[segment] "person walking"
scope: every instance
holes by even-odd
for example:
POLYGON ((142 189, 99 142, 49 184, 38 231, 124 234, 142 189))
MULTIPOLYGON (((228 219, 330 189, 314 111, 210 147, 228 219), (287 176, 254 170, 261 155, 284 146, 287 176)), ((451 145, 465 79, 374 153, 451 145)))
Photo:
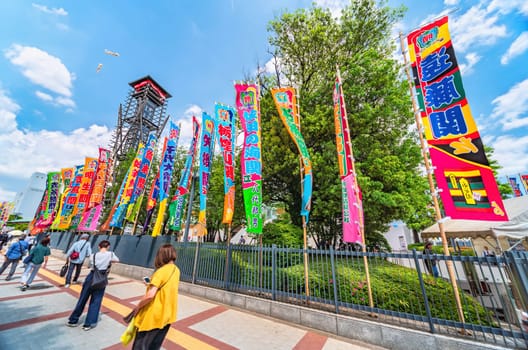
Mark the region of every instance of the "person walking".
POLYGON ((8 275, 5 280, 7 281, 11 280, 16 270, 17 265, 20 260, 25 254, 29 245, 24 240, 26 236, 22 235, 16 240, 11 243, 6 253, 4 262, 0 268, 0 276, 4 272, 7 267, 11 264, 10 273, 9 271, 8 275))
POLYGON ((491 256, 489 257, 494 257, 495 255, 494 251, 491 251, 488 246, 484 246, 484 249, 482 255, 484 257, 491 256))
POLYGON ((137 331, 132 348, 134 350, 151 350, 160 349, 171 324, 176 321, 177 317, 178 299, 178 292, 180 276, 180 270, 175 264, 176 256, 176 252, 174 248, 171 244, 165 244, 159 248, 155 258, 155 271, 147 287, 146 293, 133 311, 134 316, 134 326, 137 327, 137 331))
POLYGON ((50 237, 44 237, 29 253, 32 257, 30 262, 27 265, 23 274, 22 273, 21 282, 22 285, 21 290, 24 291, 29 288, 41 266, 46 267, 48 259, 48 257, 51 253, 50 249, 48 246, 50 242, 50 237))
POLYGON ((424 249, 422 253, 425 255, 424 259, 424 263, 430 275, 431 273, 435 278, 439 277, 439 272, 437 266, 437 259, 434 255, 433 251, 432 250, 433 243, 429 240, 425 245, 424 249))
POLYGON ((3 246, 7 243, 9 236, 7 232, 7 231, 2 230, 0 234, 0 250, 2 250, 3 246))
POLYGON ((92 251, 91 246, 88 242, 90 235, 85 233, 81 235, 80 239, 71 246, 66 253, 67 259, 69 262, 67 274, 66 273, 64 287, 69 288, 72 281, 72 274, 75 269, 75 273, 73 277, 73 284, 77 283, 85 258, 92 255, 92 251))
POLYGON ((100 309, 106 286, 99 288, 92 287, 92 281, 94 277, 94 269, 101 271, 107 275, 112 262, 119 262, 119 258, 110 250, 110 243, 108 240, 104 240, 99 243, 99 251, 90 256, 91 270, 84 281, 79 299, 74 310, 68 319, 67 326, 74 327, 78 325, 79 319, 84 309, 89 298, 90 300, 88 311, 82 329, 86 331, 92 329, 97 325, 100 309))

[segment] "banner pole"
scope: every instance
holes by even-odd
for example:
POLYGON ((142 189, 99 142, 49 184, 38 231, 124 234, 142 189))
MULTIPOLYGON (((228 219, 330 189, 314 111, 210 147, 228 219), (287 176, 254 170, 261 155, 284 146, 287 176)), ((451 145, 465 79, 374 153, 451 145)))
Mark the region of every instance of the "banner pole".
POLYGON ((263 289, 262 288, 263 282, 263 247, 262 234, 260 234, 258 235, 259 239, 259 257, 258 255, 259 261, 259 288, 263 289))
POLYGON ((228 255, 230 251, 231 230, 231 223, 230 223, 225 226, 225 231, 228 231, 223 235, 226 236, 227 234, 226 254, 225 260, 224 275, 224 280, 225 284, 227 282, 228 266, 228 260, 229 256, 228 255))
MULTIPOLYGON (((362 245, 363 260, 365 271, 369 301, 369 305, 372 309, 374 306, 370 276, 368 258, 367 259, 366 243, 364 229, 363 215, 364 214, 360 213, 359 218, 359 229, 361 237, 362 245)), ((357 182, 357 175, 355 171, 355 166, 353 152, 351 145, 350 146, 350 155, 352 159, 351 165, 352 171, 354 178, 354 184, 357 189, 359 189, 359 186, 357 182)), ((342 95, 342 82, 340 74, 339 66, 336 64, 336 71, 338 79, 340 86, 340 92, 342 95)), ((357 190, 355 194, 356 198, 356 203, 361 203, 360 193, 357 190)), ((343 96, 343 108, 346 112, 345 102, 343 96)), ((372 317, 377 317, 372 311, 369 315, 372 317)), ((361 210, 362 213, 362 207, 361 210)))
MULTIPOLYGON (((424 163, 428 178, 429 185, 432 196, 435 211, 435 215, 438 224, 443 248, 444 256, 450 256, 449 250, 441 213, 433 179, 433 170, 430 164, 427 149, 422 131, 421 130, 421 123, 419 115, 419 109, 416 102, 415 94, 408 62, 406 54, 406 49, 404 41, 404 36, 402 32, 400 32, 400 40, 401 50, 403 58, 405 70, 412 101, 412 106, 421 146, 424 163)), ((463 311, 452 260, 446 260, 446 264, 456 303, 457 311, 460 322, 465 323, 463 311)), ((463 328, 460 333, 467 334, 463 328)))
MULTIPOLYGON (((305 289, 305 293, 307 297, 307 303, 309 303, 310 292, 309 285, 309 272, 307 238, 307 225, 305 216, 301 216, 302 217, 303 237, 303 261, 304 267, 305 289)), ((300 103, 300 94, 298 89, 295 89, 296 93, 297 109, 297 116, 293 115, 298 128, 299 132, 301 131, 301 126, 300 103)), ((303 198, 304 190, 303 181, 304 183, 304 165, 302 159, 302 154, 299 154, 299 168, 301 192, 301 198, 303 198)))

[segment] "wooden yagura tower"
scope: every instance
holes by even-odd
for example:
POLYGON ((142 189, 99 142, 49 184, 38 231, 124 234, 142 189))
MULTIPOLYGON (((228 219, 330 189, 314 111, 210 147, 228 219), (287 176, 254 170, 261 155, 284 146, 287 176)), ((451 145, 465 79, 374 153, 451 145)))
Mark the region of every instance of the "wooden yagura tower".
POLYGON ((150 76, 149 75, 129 83, 132 89, 129 93, 124 106, 120 104, 116 129, 113 136, 112 145, 113 156, 114 162, 118 163, 124 159, 131 150, 136 151, 140 142, 146 143, 149 134, 153 132, 159 138, 170 116, 166 116, 167 100, 172 96, 150 76))

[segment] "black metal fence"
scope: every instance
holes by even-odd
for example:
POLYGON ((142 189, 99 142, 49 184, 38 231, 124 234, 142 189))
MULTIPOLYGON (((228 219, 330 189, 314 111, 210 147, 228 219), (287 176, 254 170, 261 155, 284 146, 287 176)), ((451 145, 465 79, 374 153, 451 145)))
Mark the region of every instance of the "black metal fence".
MULTIPOLYGON (((528 343, 528 330, 522 322, 521 311, 528 311, 528 254, 524 252, 507 252, 497 257, 445 256, 441 255, 425 256, 415 251, 404 253, 390 253, 325 250, 285 248, 275 246, 227 245, 223 243, 188 243, 176 242, 173 236, 118 236, 96 235, 90 239, 94 249, 102 239, 109 239, 114 250, 123 263, 152 268, 155 253, 162 243, 171 243, 176 247, 178 254, 177 264, 180 268, 183 281, 279 301, 372 320, 450 336, 470 338, 477 341, 515 348, 526 348, 528 343), (463 323, 459 317, 453 291, 447 271, 448 262, 454 267, 464 318, 463 323), (434 261, 439 271, 439 277, 435 278, 428 273, 427 265, 434 261), (372 305, 370 302, 367 283, 365 257, 368 265, 372 295, 372 305), (305 283, 304 257, 305 252, 308 260, 308 284, 305 283)), ((66 250, 78 237, 70 233, 52 233, 51 247, 66 250)))

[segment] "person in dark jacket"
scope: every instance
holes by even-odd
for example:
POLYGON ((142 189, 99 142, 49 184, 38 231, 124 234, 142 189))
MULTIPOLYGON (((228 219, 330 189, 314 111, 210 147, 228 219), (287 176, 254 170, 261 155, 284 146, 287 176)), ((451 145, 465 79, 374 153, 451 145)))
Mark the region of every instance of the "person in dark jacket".
POLYGON ((7 267, 11 264, 11 268, 6 280, 7 281, 11 280, 16 270, 17 265, 20 260, 25 254, 28 248, 28 244, 24 241, 25 237, 24 235, 17 240, 11 243, 5 255, 5 259, 3 264, 0 268, 0 276, 4 272, 7 267))
POLYGON ((429 240, 425 245, 423 252, 425 265, 428 271, 431 275, 436 278, 439 277, 439 273, 437 265, 437 259, 432 250, 433 243, 429 240))

